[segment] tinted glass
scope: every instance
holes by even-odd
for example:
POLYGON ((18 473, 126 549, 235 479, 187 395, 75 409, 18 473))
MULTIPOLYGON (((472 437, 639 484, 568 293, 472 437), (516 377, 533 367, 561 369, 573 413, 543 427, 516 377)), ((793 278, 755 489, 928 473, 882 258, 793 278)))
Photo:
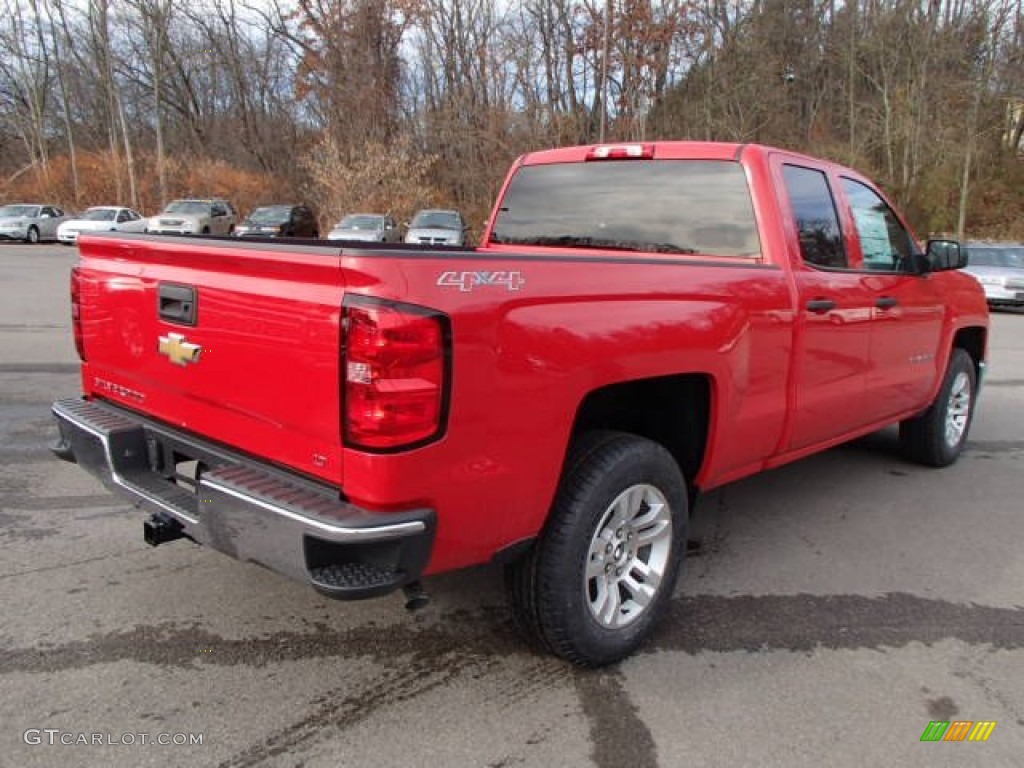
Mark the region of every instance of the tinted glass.
POLYGON ((1019 268, 1024 268, 1024 248, 1000 247, 975 247, 968 247, 968 266, 985 266, 1019 268))
POLYGON ((195 201, 174 201, 167 206, 164 212, 167 213, 193 214, 200 214, 205 215, 209 213, 210 209, 210 205, 206 203, 195 201))
POLYGON ((461 229, 463 225, 461 218, 457 213, 444 211, 420 211, 413 219, 410 226, 414 228, 428 228, 461 229))
POLYGON ((82 216, 82 220, 93 221, 113 221, 117 213, 114 209, 110 209, 94 208, 86 211, 82 216))
POLYGON ((875 191, 857 181, 843 178, 841 183, 850 205, 861 246, 865 269, 880 271, 912 271, 913 265, 911 257, 915 250, 911 237, 890 208, 875 191))
POLYGON ((255 209, 249 216, 249 220, 255 223, 277 224, 288 220, 292 209, 288 206, 268 206, 255 209))
POLYGON ((374 215, 351 215, 346 217, 338 224, 338 228, 358 230, 372 230, 381 229, 383 225, 383 217, 374 215))
POLYGON ((25 205, 7 205, 0 208, 0 217, 23 217, 36 218, 39 213, 38 207, 25 205))
POLYGON ((642 251, 752 257, 760 255, 760 244, 746 177, 740 165, 727 161, 677 160, 628 160, 525 166, 516 173, 500 206, 491 241, 517 244, 556 245, 642 251))
POLYGON ((802 258, 807 263, 822 267, 845 268, 848 264, 836 210, 826 176, 823 172, 798 166, 785 165, 782 170, 796 221, 802 258))

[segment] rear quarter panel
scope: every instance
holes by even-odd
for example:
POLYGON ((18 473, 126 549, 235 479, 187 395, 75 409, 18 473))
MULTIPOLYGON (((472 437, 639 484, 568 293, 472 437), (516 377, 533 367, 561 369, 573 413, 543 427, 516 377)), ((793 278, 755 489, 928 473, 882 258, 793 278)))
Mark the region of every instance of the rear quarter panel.
POLYGON ((350 252, 344 260, 348 290, 433 307, 451 316, 453 341, 453 387, 447 433, 439 442, 405 453, 383 456, 345 449, 345 493, 361 504, 381 509, 423 504, 439 510, 438 541, 430 572, 488 560, 497 548, 538 533, 555 493, 576 413, 588 393, 608 384, 689 372, 709 375, 713 389, 712 436, 700 481, 707 481, 763 458, 775 450, 786 414, 786 381, 791 350, 791 305, 786 272, 771 266, 724 260, 717 264, 697 260, 548 257, 522 254, 453 252, 444 259, 408 258, 350 252), (464 291, 454 285, 437 285, 443 273, 482 269, 518 272, 524 282, 515 291, 497 283, 464 291))

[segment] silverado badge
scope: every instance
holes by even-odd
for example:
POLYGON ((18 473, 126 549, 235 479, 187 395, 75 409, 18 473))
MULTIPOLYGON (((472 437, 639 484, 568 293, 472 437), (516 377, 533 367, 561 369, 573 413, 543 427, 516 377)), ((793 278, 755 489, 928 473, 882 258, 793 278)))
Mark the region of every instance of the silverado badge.
POLYGON ((182 366, 199 361, 202 349, 200 345, 187 342, 182 334, 170 333, 168 335, 159 337, 159 353, 168 357, 172 363, 182 366))

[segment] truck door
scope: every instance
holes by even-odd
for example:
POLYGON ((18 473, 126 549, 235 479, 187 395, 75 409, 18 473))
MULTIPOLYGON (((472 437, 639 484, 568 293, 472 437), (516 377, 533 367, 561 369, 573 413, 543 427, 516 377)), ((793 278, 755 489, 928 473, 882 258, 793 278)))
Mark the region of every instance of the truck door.
POLYGON ((869 276, 865 283, 872 296, 870 360, 865 383, 872 421, 881 420, 926 405, 937 377, 942 356, 938 354, 944 315, 944 305, 932 274, 918 274, 914 257, 916 248, 909 232, 892 209, 876 191, 861 181, 841 175, 840 184, 852 215, 861 269, 869 276))
POLYGON ((777 156, 773 162, 776 178, 784 191, 781 209, 789 211, 789 249, 798 295, 795 335, 792 389, 795 405, 789 442, 783 449, 796 450, 829 440, 864 425, 870 419, 865 387, 870 355, 870 334, 874 296, 863 273, 851 269, 849 251, 827 173, 777 156))

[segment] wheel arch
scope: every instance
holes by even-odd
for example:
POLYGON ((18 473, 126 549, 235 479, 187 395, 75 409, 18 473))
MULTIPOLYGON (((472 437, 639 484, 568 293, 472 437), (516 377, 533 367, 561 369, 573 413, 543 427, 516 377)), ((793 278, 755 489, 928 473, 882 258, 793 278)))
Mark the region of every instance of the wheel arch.
POLYGON ((976 376, 980 379, 982 375, 982 368, 985 360, 987 345, 987 328, 980 326, 969 326, 958 329, 953 335, 952 349, 959 348, 964 349, 970 356, 974 363, 976 376))
POLYGON ((707 455, 712 414, 713 384, 710 374, 686 373, 625 381, 603 386, 588 392, 579 405, 572 426, 569 445, 581 434, 595 430, 606 430, 630 433, 649 439, 664 446, 677 462, 692 494, 696 492, 696 481, 707 455))

